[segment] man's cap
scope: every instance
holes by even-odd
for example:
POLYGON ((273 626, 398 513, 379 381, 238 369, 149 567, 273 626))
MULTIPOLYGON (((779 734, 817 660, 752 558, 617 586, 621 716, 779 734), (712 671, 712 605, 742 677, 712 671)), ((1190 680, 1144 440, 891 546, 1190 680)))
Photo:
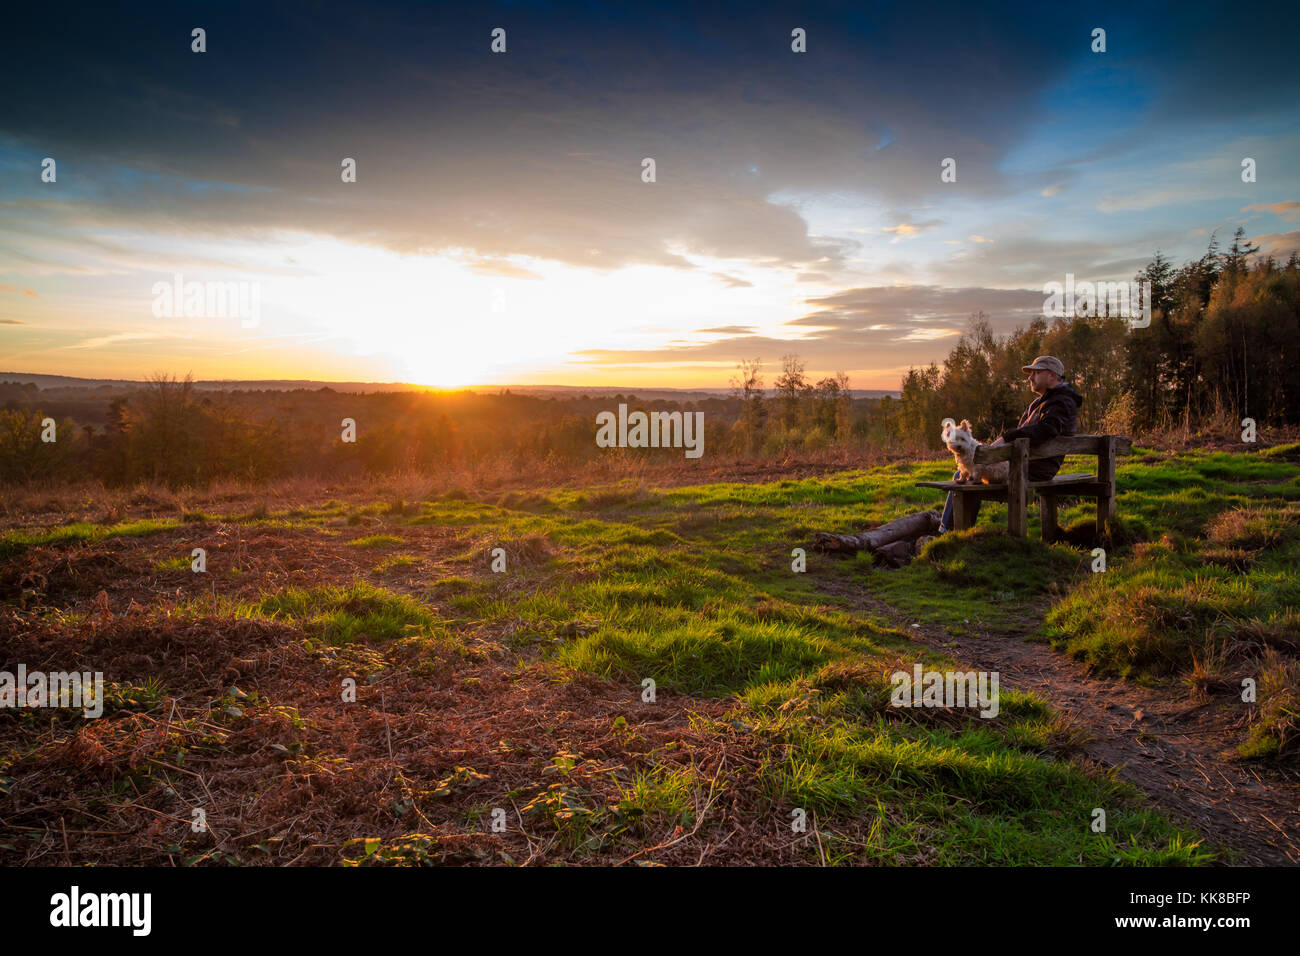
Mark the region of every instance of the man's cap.
POLYGON ((1047 355, 1039 356, 1029 365, 1022 367, 1022 371, 1027 372, 1033 370, 1049 370, 1055 372, 1058 377, 1063 377, 1065 369, 1063 363, 1055 357, 1047 355))

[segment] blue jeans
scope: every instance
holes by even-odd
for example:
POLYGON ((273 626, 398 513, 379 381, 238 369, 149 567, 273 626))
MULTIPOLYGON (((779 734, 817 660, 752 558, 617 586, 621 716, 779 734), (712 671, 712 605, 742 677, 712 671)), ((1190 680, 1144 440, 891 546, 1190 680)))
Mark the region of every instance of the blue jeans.
MULTIPOLYGON (((953 530, 955 493, 949 491, 941 518, 941 523, 938 534, 942 534, 953 530)), ((978 515, 982 499, 971 497, 967 500, 970 522, 974 523, 978 515)), ((952 480, 956 481, 960 476, 960 471, 956 471, 952 480)))

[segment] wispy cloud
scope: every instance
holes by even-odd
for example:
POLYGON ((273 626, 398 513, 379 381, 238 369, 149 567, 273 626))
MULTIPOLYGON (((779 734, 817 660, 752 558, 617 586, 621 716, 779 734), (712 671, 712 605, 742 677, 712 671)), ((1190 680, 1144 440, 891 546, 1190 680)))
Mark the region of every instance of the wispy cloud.
POLYGON ((753 283, 728 274, 716 272, 712 273, 713 277, 724 283, 728 288, 753 288, 753 283))
POLYGON ((729 326, 723 326, 699 329, 698 332, 702 334, 711 334, 734 335, 749 334, 755 331, 755 327, 749 326, 731 325, 729 326))
POLYGON ((1287 221, 1295 221, 1300 220, 1300 202, 1293 201, 1268 204, 1254 204, 1244 207, 1241 211, 1262 211, 1272 213, 1287 221))
POLYGON ((61 349, 80 350, 99 349, 122 342, 143 341, 157 341, 180 338, 190 338, 190 336, 149 332, 125 332, 83 339, 78 342, 62 346, 61 349))

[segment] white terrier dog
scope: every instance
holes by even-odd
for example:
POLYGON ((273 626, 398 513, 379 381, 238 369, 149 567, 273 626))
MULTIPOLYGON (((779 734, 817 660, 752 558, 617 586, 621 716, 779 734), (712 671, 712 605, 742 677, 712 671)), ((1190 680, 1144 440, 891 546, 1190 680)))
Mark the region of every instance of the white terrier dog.
POLYGON ((974 460, 975 450, 982 445, 971 435, 971 426, 968 420, 963 419, 957 426, 945 425, 941 434, 942 439, 947 447, 954 455, 960 473, 957 481, 964 483, 973 481, 987 484, 1008 482, 1009 462, 1005 461, 989 464, 976 464, 974 460))

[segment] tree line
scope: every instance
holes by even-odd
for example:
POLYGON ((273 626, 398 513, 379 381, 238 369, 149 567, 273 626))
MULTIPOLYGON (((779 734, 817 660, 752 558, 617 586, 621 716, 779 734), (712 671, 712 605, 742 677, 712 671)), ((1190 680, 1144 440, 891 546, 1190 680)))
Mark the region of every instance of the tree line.
POLYGON ((980 437, 997 434, 1016 423, 1025 405, 1025 374, 1019 369, 1041 353, 1057 356, 1066 366, 1066 377, 1085 398, 1080 414, 1080 431, 1124 434, 1198 421, 1222 409, 1238 421, 1248 417, 1260 424, 1284 425, 1300 421, 1300 261, 1294 251, 1284 265, 1267 256, 1250 260, 1258 251, 1239 226, 1227 251, 1212 236, 1205 254, 1177 268, 1159 252, 1134 280, 1150 284, 1151 322, 1145 328, 1120 317, 1079 315, 1049 323, 1041 318, 1000 338, 993 334, 986 316, 979 312, 943 364, 908 371, 898 403, 884 402, 877 412, 883 431, 898 439, 932 429, 944 417, 967 417, 980 437))
MULTIPOLYGON (((799 355, 785 355, 769 390, 760 358, 740 361, 730 395, 692 401, 638 400, 636 395, 543 397, 502 391, 341 393, 331 390, 199 392, 191 382, 161 374, 133 390, 94 389, 80 402, 63 402, 28 385, 0 382, 0 482, 70 481, 92 476, 112 486, 155 481, 172 486, 199 485, 224 477, 257 480, 297 475, 349 476, 400 470, 428 470, 491 461, 581 463, 612 451, 595 446, 595 415, 625 402, 636 411, 704 411, 706 456, 769 457, 834 449, 939 451, 939 423, 944 417, 969 418, 984 439, 1014 425, 1030 398, 1021 367, 1040 354, 1056 355, 1066 365, 1066 378, 1084 395, 1080 431, 1128 434, 1199 418, 1220 408, 1274 426, 1300 422, 1300 264, 1294 252, 1284 265, 1262 256, 1239 228, 1227 251, 1212 236, 1206 254, 1177 268, 1159 252, 1134 279, 1150 283, 1152 312, 1149 327, 1134 327, 1123 317, 1077 315, 1048 322, 1042 317, 1003 336, 994 335, 988 316, 978 312, 941 366, 908 369, 898 399, 854 397, 846 373, 811 377, 799 355), (348 440, 344 420, 352 420, 354 440, 348 440)), ((663 449, 617 449, 621 455, 648 457, 670 453, 663 449)))

